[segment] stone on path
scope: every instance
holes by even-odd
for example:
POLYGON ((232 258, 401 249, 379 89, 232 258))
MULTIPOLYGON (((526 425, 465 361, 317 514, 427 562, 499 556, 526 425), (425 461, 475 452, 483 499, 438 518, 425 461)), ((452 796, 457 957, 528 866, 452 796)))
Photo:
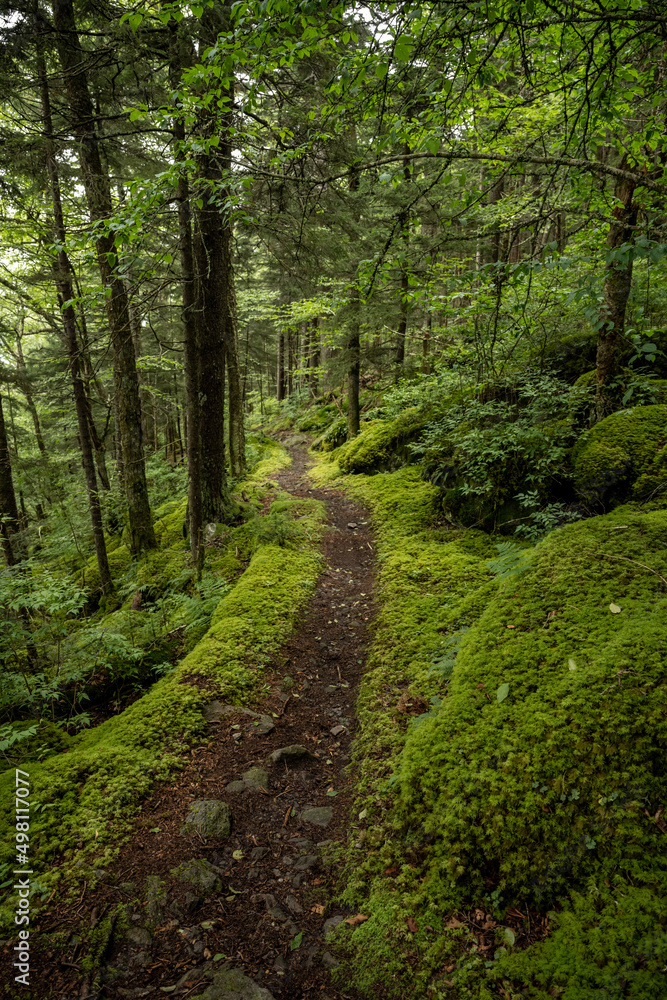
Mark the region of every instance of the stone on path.
POLYGON ((204 992, 197 995, 191 1000, 274 1000, 272 994, 249 978, 240 969, 228 969, 213 973, 211 983, 204 992))
POLYGON ((272 752, 269 757, 270 762, 276 764, 282 761, 287 761, 296 760, 305 756, 316 757, 307 748, 301 745, 294 745, 278 749, 272 752))
POLYGON ((269 789, 269 775, 267 771, 259 767, 252 767, 241 775, 241 778, 247 788, 252 791, 256 791, 268 793, 269 789))
POLYGON ((192 859, 171 870, 172 875, 182 881, 188 881, 197 889, 205 895, 221 891, 222 886, 218 874, 218 870, 205 859, 192 859))
POLYGON ((271 717, 265 714, 255 712, 249 709, 224 704, 217 700, 208 704, 202 711, 204 719, 208 722, 215 722, 220 720, 224 716, 228 716, 238 714, 242 714, 250 717, 254 720, 253 725, 253 731, 258 734, 263 735, 267 734, 275 729, 275 725, 271 717))
POLYGON ((192 803, 184 825, 181 830, 181 834, 195 832, 204 838, 208 837, 225 838, 229 836, 231 831, 231 812, 228 804, 219 800, 198 800, 192 803))
POLYGON ((323 807, 309 806, 302 811, 299 818, 303 821, 317 826, 326 827, 331 821, 333 815, 333 811, 332 807, 323 807))

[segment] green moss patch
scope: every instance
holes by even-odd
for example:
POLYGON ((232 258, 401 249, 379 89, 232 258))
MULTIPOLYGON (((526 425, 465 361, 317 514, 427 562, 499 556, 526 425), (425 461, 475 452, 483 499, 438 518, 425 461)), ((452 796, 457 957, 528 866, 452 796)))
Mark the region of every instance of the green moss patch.
POLYGON ((382 470, 405 463, 410 458, 405 445, 417 436, 424 426, 425 418, 418 408, 408 408, 392 421, 370 421, 364 426, 363 433, 347 442, 336 455, 338 465, 344 472, 365 473, 382 470))
MULTIPOLYGON (((558 529, 533 548, 495 541, 479 532, 437 527, 435 490, 411 468, 385 475, 344 477, 335 480, 371 508, 379 534, 381 612, 359 702, 360 731, 354 754, 360 773, 352 822, 343 900, 370 919, 338 932, 339 945, 348 952, 355 983, 370 995, 380 979, 389 992, 466 1000, 503 995, 520 998, 654 997, 667 957, 667 859, 663 816, 667 801, 667 547, 667 511, 627 508, 558 529), (505 931, 508 911, 526 913, 550 915, 548 938, 528 946, 518 929, 505 931), (496 945, 483 949, 472 934, 476 911, 490 922, 496 945), (411 718, 409 705, 421 702, 420 715, 411 718)), ((323 464, 319 477, 334 478, 336 467, 323 464)))
MULTIPOLYGON (((255 550, 248 567, 230 591, 218 601, 208 631, 173 673, 154 684, 148 692, 121 714, 71 739, 68 751, 29 766, 32 812, 30 838, 31 865, 35 872, 32 903, 47 896, 62 870, 52 866, 97 852, 101 844, 114 841, 126 831, 140 801, 156 778, 166 778, 178 768, 189 743, 205 730, 201 708, 214 697, 243 704, 257 688, 263 666, 291 632, 295 618, 311 594, 319 572, 320 558, 315 545, 324 516, 322 505, 314 501, 296 501, 279 494, 283 517, 287 514, 298 530, 298 548, 287 549, 277 544, 262 544, 255 550), (195 676, 208 679, 206 691, 188 681, 195 676)), ((13 814, 8 807, 0 817, 0 835, 3 845, 0 863, 7 872, 13 865, 13 814)), ((0 774, 0 793, 8 804, 13 801, 14 770, 0 774)), ((2 922, 14 922, 11 897, 1 911, 2 922)), ((283 461, 284 451, 254 477, 254 481, 283 461)), ((137 612, 122 610, 114 614, 131 618, 135 629, 138 625, 137 612)))
POLYGON ((643 497, 667 485, 667 465, 663 448, 667 442, 667 406, 657 404, 620 411, 611 415, 592 428, 581 437, 574 450, 573 457, 576 488, 585 500, 612 507, 632 497, 643 497))

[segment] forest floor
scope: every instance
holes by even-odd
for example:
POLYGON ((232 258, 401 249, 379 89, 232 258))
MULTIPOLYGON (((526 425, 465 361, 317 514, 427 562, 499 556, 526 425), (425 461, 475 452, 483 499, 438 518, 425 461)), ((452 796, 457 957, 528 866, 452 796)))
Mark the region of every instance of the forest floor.
POLYGON ((374 553, 368 513, 338 490, 310 488, 305 437, 290 440, 292 465, 274 477, 281 488, 296 497, 316 498, 325 504, 329 522, 322 544, 324 568, 302 622, 264 676, 270 690, 255 715, 213 702, 207 711, 209 734, 192 752, 176 780, 158 785, 142 805, 131 836, 94 890, 84 890, 75 908, 54 898, 40 916, 41 932, 59 934, 61 947, 31 956, 31 998, 158 997, 227 996, 224 970, 238 969, 262 989, 245 982, 243 997, 337 1000, 356 997, 353 988, 332 982, 331 970, 338 963, 326 941, 328 930, 351 915, 330 902, 336 897, 337 851, 344 840, 351 799, 350 745, 354 730, 354 707, 373 617, 374 553), (205 840, 180 831, 194 800, 225 800, 231 808, 231 835, 223 840, 205 840), (268 762, 270 753, 291 747, 278 762, 268 762), (95 971, 86 973, 94 954, 95 971))

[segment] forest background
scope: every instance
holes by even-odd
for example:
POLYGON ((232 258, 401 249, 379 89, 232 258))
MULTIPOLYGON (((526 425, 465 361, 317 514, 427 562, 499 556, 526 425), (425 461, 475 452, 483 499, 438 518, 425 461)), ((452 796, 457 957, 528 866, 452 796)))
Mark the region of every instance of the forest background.
POLYGON ((247 495, 246 474, 272 448, 264 432, 298 426, 349 473, 385 472, 410 462, 437 491, 440 517, 501 538, 499 573, 515 568, 525 545, 632 499, 657 512, 664 508, 667 386, 665 152, 667 14, 660 2, 487 2, 349 4, 264 2, 139 5, 34 1, 2 7, 1 13, 0 526, 6 568, 0 576, 2 750, 47 756, 112 711, 121 712, 204 636, 214 609, 257 544, 294 541, 284 517, 259 527, 247 495), (245 531, 232 563, 209 543, 223 532, 245 531), (128 614, 145 608, 140 627, 128 614))

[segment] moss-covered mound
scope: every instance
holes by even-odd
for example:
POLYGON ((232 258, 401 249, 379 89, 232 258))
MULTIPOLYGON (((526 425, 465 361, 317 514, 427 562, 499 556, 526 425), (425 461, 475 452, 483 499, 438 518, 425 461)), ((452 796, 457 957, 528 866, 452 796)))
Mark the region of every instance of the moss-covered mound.
POLYGON ((410 457, 406 447, 407 443, 415 438, 424 426, 425 416, 418 408, 408 408, 393 420, 389 421, 378 420, 369 422, 364 426, 361 434, 346 443, 337 454, 338 465, 344 472, 365 473, 383 471, 406 463, 410 457))
MULTIPOLYGON (((86 857, 114 841, 125 831, 140 801, 156 778, 165 778, 177 768, 191 741, 206 728, 201 708, 214 697, 243 704, 258 685, 264 665, 290 632, 296 616, 310 595, 319 572, 320 560, 316 545, 324 518, 322 506, 314 500, 296 500, 280 495, 274 482, 270 485, 277 495, 273 517, 291 521, 298 536, 298 547, 260 541, 247 569, 217 603, 208 631, 175 670, 154 684, 147 693, 121 714, 69 740, 66 751, 29 765, 31 802, 30 859, 36 876, 32 886, 33 908, 36 912, 39 898, 46 898, 63 871, 54 862, 86 857), (192 682, 194 677, 209 681, 204 687, 192 682)), ((14 866, 12 813, 8 808, 0 816, 0 877, 14 866)), ((128 617, 134 629, 148 628, 140 613, 123 609, 109 616, 110 626, 121 628, 128 617)), ((13 802, 14 769, 0 774, 0 795, 13 802)), ((269 461, 244 484, 249 493, 276 464, 269 461)), ((13 921, 11 889, 0 914, 2 924, 13 921)))
POLYGON ((667 487, 667 405, 656 404, 620 411, 609 416, 582 435, 573 452, 575 485, 579 493, 587 502, 596 503, 608 508, 634 497, 642 499, 667 487))
POLYGON ((354 757, 363 763, 350 842, 345 901, 369 919, 341 932, 358 985, 370 995, 379 978, 391 994, 469 1000, 495 997, 580 999, 660 996, 667 959, 667 855, 663 814, 667 797, 667 512, 624 509, 556 530, 532 549, 504 542, 499 559, 492 540, 479 532, 433 529, 435 490, 419 482, 415 469, 390 474, 337 480, 371 506, 380 535, 382 613, 360 699, 361 730, 354 757), (404 690, 431 703, 429 710, 410 722, 401 706, 404 690), (531 944, 527 929, 548 920, 549 937, 531 944), (482 923, 496 945, 482 947, 482 923))

